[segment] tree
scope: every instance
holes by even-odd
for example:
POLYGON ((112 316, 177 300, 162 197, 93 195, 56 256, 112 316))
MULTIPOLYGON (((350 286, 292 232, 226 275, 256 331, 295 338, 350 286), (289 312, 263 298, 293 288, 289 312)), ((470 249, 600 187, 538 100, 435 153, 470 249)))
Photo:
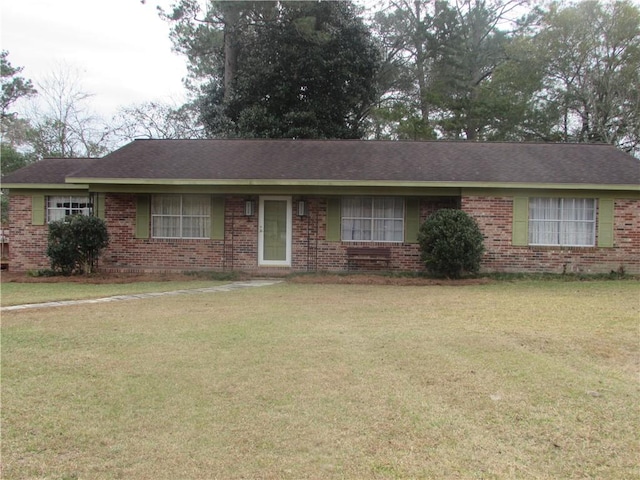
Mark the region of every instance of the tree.
POLYGON ((92 95, 83 91, 80 85, 78 73, 68 67, 63 66, 38 83, 39 93, 39 102, 35 104, 29 115, 31 125, 28 140, 37 158, 50 157, 97 157, 106 154, 110 149, 113 132, 106 123, 91 111, 87 104, 92 95))
POLYGON ((546 66, 544 90, 545 100, 539 107, 550 120, 547 126, 547 135, 560 137, 564 141, 591 142, 601 142, 613 144, 628 152, 640 154, 640 61, 640 8, 627 1, 602 2, 597 0, 587 0, 564 8, 554 5, 544 18, 544 27, 534 40, 538 55, 546 66))
POLYGON ((455 2, 415 0, 392 0, 387 10, 376 15, 376 27, 385 44, 402 78, 410 77, 385 94, 388 109, 382 114, 393 122, 397 138, 445 138, 479 140, 508 138, 513 135, 514 125, 521 123, 538 76, 531 69, 531 63, 517 63, 522 56, 514 55, 518 50, 513 47, 534 22, 537 10, 521 13, 528 4, 529 0, 459 0, 455 2))
POLYGON ((30 155, 18 151, 8 143, 2 143, 0 147, 1 148, 0 155, 0 170, 3 176, 8 174, 25 166, 33 161, 33 159, 30 155))
POLYGON ((141 104, 129 106, 120 110, 115 119, 114 133, 120 138, 131 141, 138 138, 174 139, 197 138, 204 138, 204 129, 198 122, 198 111, 192 103, 177 107, 167 104, 155 102, 147 102, 141 104))
POLYGON ((376 97, 374 80, 379 63, 379 52, 366 27, 358 17, 354 6, 348 2, 283 2, 279 3, 241 2, 235 7, 224 2, 212 2, 203 22, 197 25, 193 20, 185 23, 183 14, 174 28, 173 37, 179 50, 188 53, 192 72, 209 77, 200 99, 201 118, 209 135, 218 136, 309 138, 360 138, 364 133, 364 121, 376 97), (221 26, 212 19, 223 19, 221 26))
MULTIPOLYGON (((6 175, 16 170, 25 166, 33 161, 32 157, 29 155, 18 151, 8 143, 1 142, 0 145, 0 171, 2 176, 6 175)), ((4 225, 4 224, 8 223, 8 208, 9 204, 7 192, 5 191, 0 193, 0 223, 4 225)))
POLYGON ((38 93, 34 88, 31 80, 18 76, 23 69, 22 67, 13 67, 8 60, 9 52, 3 50, 0 54, 0 73, 2 90, 1 105, 2 109, 0 119, 0 136, 3 145, 8 144, 13 148, 25 143, 26 133, 29 124, 26 120, 19 118, 17 112, 12 112, 11 109, 18 100, 36 95, 38 93))
MULTIPOLYGON (((0 54, 0 73, 2 89, 0 127, 0 175, 4 176, 28 164, 33 160, 32 156, 18 151, 17 147, 25 142, 25 131, 28 127, 28 122, 18 117, 17 113, 11 111, 11 107, 20 99, 32 96, 36 94, 31 81, 17 75, 22 71, 23 67, 13 67, 8 60, 8 52, 3 50, 0 54)), ((8 222, 8 199, 6 192, 2 192, 0 199, 0 220, 3 225, 8 222)))
MULTIPOLYGON (((388 7, 375 14, 373 26, 385 49, 385 61, 379 79, 382 95, 373 120, 380 129, 380 124, 391 125, 391 138, 408 139, 431 139, 436 137, 435 125, 432 121, 433 107, 429 93, 433 86, 436 62, 444 54, 454 35, 456 23, 455 12, 446 1, 428 2, 424 1, 392 0, 388 7)), ((380 131, 375 138, 380 138, 380 131)))
POLYGON ((0 54, 0 76, 2 81, 1 112, 1 117, 3 121, 7 118, 15 116, 15 112, 10 112, 10 108, 18 99, 34 95, 38 92, 33 87, 32 81, 16 75, 23 71, 23 67, 13 67, 8 60, 9 51, 2 51, 0 54))
POLYGON ((170 37, 177 52, 186 56, 188 68, 188 76, 186 83, 189 89, 197 93, 202 86, 214 81, 221 84, 226 99, 230 99, 241 46, 241 38, 249 33, 251 29, 264 23, 274 16, 278 1, 208 0, 205 11, 201 8, 202 2, 198 0, 178 0, 168 12, 159 7, 160 16, 171 25, 170 37))
POLYGON ((261 137, 310 138, 362 138, 364 131, 363 121, 376 97, 375 81, 378 65, 378 50, 350 4, 339 2, 303 2, 283 5, 279 22, 269 24, 254 37, 254 41, 245 57, 245 68, 238 72, 235 95, 227 110, 239 134, 261 137))
POLYGON ((501 68, 514 72, 508 52, 514 41, 523 32, 527 32, 536 15, 518 16, 518 10, 528 5, 529 0, 457 0, 456 5, 456 26, 449 45, 438 62, 436 77, 431 95, 436 108, 440 111, 438 122, 443 136, 447 138, 474 140, 485 140, 493 136, 498 125, 509 125, 522 120, 515 114, 522 109, 520 103, 515 101, 522 88, 517 82, 524 80, 528 86, 528 78, 521 76, 499 75, 501 68))
POLYGON ((15 147, 24 144, 28 127, 28 122, 19 118, 17 112, 10 111, 15 102, 22 98, 33 96, 37 93, 30 80, 17 76, 23 69, 22 67, 13 67, 8 60, 8 52, 3 50, 0 54, 0 70, 2 87, 1 136, 1 151, 0 155, 1 167, 0 174, 5 175, 24 166, 33 160, 32 156, 19 152, 15 147))

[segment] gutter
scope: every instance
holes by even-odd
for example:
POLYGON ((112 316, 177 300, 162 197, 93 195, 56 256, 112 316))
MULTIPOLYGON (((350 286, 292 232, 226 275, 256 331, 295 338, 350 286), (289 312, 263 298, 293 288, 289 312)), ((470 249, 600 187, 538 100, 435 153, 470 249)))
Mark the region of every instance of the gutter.
POLYGON ((636 184, 604 184, 582 183, 537 183, 513 182, 420 181, 352 180, 310 180, 288 179, 166 179, 107 178, 67 177, 66 182, 67 188, 75 185, 82 184, 82 188, 88 188, 88 185, 169 186, 192 186, 257 187, 262 186, 275 187, 332 187, 347 188, 351 187, 408 188, 458 188, 481 189, 534 189, 559 190, 634 191, 640 193, 640 186, 636 184))

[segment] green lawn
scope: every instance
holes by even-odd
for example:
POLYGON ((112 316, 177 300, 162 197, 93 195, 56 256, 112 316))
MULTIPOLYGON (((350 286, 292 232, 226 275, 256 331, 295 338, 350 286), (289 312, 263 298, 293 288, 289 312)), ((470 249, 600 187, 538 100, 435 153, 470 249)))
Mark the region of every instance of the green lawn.
POLYGON ((458 287, 439 286, 421 287, 286 284, 231 292, 2 313, 2 478, 91 479, 194 479, 531 478, 639 478, 638 325, 640 310, 638 282, 520 282, 458 287))

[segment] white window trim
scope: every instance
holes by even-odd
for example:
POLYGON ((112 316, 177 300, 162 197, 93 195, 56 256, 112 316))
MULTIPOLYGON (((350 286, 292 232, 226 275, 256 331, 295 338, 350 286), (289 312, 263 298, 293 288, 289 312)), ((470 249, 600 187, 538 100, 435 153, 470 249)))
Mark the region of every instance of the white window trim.
POLYGON ((192 195, 205 197, 205 195, 197 194, 157 194, 152 196, 151 203, 151 226, 150 230, 151 238, 158 239, 177 239, 198 240, 209 239, 212 219, 212 214, 209 200, 209 214, 205 215, 183 215, 183 205, 184 197, 192 195), (153 209, 154 199, 158 197, 168 197, 166 196, 180 197, 180 215, 159 214, 153 213, 153 209), (209 230, 205 229, 204 235, 196 237, 186 236, 182 236, 183 228, 183 220, 185 217, 192 218, 200 218, 209 219, 209 230), (174 218, 179 217, 179 228, 180 236, 162 236, 154 234, 154 222, 156 218, 174 218))
POLYGON ((340 218, 340 223, 341 241, 349 243, 394 243, 392 244, 404 243, 406 215, 406 202, 404 198, 397 196, 384 196, 362 195, 353 195, 355 196, 344 197, 342 198, 364 198, 371 199, 372 205, 372 213, 371 217, 356 217, 344 216, 341 207, 340 218), (350 220, 372 220, 372 227, 371 234, 373 238, 373 226, 376 220, 402 220, 402 239, 398 240, 384 240, 364 239, 356 240, 344 238, 343 222, 345 219, 350 220), (373 203, 375 198, 393 198, 402 201, 402 216, 397 218, 377 217, 373 216, 374 208, 373 203))
POLYGON ((68 216, 77 215, 77 214, 89 216, 93 214, 93 205, 90 196, 62 195, 52 195, 45 198, 46 223, 50 223, 53 221, 62 220, 68 216), (56 207, 51 205, 52 202, 61 200, 64 201, 68 201, 69 207, 56 207), (59 218, 52 219, 52 213, 62 211, 72 211, 59 218), (75 204, 82 203, 87 205, 84 207, 73 207, 74 202, 75 204))
MULTIPOLYGON (((593 218, 590 220, 574 220, 562 218, 560 220, 534 219, 531 218, 531 210, 529 207, 528 217, 530 237, 527 243, 531 246, 554 247, 565 247, 588 248, 596 246, 597 213, 598 207, 597 199, 584 197, 583 198, 563 197, 553 197, 554 200, 560 200, 560 210, 563 217, 565 212, 563 204, 565 200, 589 200, 593 202, 593 218), (591 235, 592 243, 586 244, 576 244, 557 242, 559 243, 535 243, 531 241, 532 222, 538 221, 554 221, 558 223, 560 230, 563 225, 574 223, 591 223, 591 235)), ((530 202, 539 198, 549 198, 547 197, 536 197, 529 199, 529 204, 530 202)))

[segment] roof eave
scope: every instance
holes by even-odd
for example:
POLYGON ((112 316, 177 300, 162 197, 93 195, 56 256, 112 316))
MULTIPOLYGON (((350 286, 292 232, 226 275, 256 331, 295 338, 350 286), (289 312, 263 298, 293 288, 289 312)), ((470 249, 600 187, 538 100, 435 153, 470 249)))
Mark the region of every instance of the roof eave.
POLYGON ((1 189, 16 190, 87 190, 90 186, 87 184, 77 183, 72 183, 1 183, 1 189))
MULTIPOLYGON (((66 181, 66 187, 86 188, 90 185, 173 186, 301 186, 328 187, 396 187, 419 188, 475 188, 498 189, 531 189, 564 190, 633 191, 640 191, 640 187, 636 184, 606 184, 570 183, 487 182, 463 181, 408 181, 386 180, 344 180, 290 179, 155 179, 133 178, 78 178, 68 177, 66 181)), ((58 186, 58 188, 65 188, 65 186, 58 186)))

